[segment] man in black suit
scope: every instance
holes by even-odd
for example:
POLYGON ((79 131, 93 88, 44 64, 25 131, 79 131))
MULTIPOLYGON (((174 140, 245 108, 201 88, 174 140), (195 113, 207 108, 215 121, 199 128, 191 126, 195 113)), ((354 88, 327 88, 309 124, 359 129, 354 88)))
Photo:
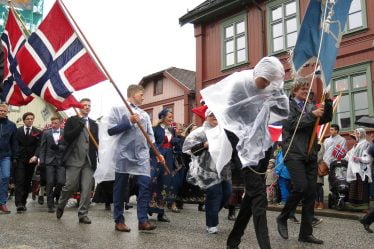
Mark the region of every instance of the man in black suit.
POLYGON ((78 211, 79 222, 85 224, 91 224, 91 220, 87 217, 90 200, 90 192, 92 188, 93 180, 93 174, 96 168, 97 160, 97 148, 89 136, 88 131, 89 130, 97 142, 98 140, 98 126, 94 120, 88 118, 88 115, 91 109, 91 100, 86 98, 79 101, 83 107, 80 111, 80 116, 74 116, 67 119, 64 130, 64 142, 66 143, 66 147, 62 161, 66 169, 66 182, 62 189, 62 192, 56 212, 56 216, 59 220, 63 215, 64 209, 71 195, 80 188, 80 201, 78 211))
POLYGON ((54 197, 59 198, 61 191, 62 187, 65 182, 65 169, 62 164, 62 158, 65 146, 62 138, 63 136, 63 129, 60 128, 61 124, 60 118, 56 117, 51 117, 51 128, 43 132, 41 141, 39 157, 41 167, 45 167, 46 177, 46 188, 47 200, 48 212, 52 213, 55 211, 54 206, 54 197), (54 186, 55 188, 53 192, 54 186))
POLYGON ((22 117, 24 124, 24 126, 18 128, 16 136, 18 144, 17 162, 15 170, 15 204, 17 208, 17 213, 21 213, 26 211, 26 204, 28 195, 31 189, 31 183, 33 174, 36 166, 38 162, 38 158, 40 141, 42 132, 38 129, 32 126, 34 121, 35 115, 30 112, 26 112, 22 117))

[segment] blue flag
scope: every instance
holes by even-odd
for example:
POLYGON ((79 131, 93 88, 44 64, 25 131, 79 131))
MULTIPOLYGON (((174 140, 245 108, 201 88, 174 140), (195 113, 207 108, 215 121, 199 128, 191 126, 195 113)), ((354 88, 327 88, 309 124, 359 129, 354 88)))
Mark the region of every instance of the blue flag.
POLYGON ((352 0, 310 0, 308 7, 301 26, 295 47, 293 51, 292 58, 293 69, 298 73, 306 63, 307 64, 312 59, 317 59, 320 43, 321 46, 319 62, 322 75, 321 76, 323 82, 326 88, 330 81, 342 35, 344 31, 345 25, 352 0), (322 31, 323 28, 323 39, 321 44, 322 31), (327 8, 325 13, 325 4, 327 4, 327 8))

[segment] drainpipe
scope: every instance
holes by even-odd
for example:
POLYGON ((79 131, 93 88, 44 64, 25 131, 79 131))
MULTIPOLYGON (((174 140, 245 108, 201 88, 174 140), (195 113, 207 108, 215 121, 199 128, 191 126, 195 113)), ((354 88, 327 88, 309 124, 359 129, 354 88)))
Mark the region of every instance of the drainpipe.
POLYGON ((255 0, 251 0, 251 1, 256 7, 259 11, 260 12, 261 24, 262 42, 262 56, 260 57, 264 57, 266 54, 266 43, 267 45, 265 31, 265 26, 264 22, 265 22, 264 16, 264 12, 265 12, 261 7, 259 3, 255 0))

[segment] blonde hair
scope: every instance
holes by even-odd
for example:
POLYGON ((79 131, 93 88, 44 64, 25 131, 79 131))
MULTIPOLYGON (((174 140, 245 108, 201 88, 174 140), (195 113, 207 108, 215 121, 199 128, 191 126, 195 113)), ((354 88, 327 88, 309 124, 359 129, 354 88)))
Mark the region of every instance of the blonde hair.
POLYGON ((309 86, 309 82, 307 78, 303 77, 299 77, 301 78, 296 78, 293 84, 292 83, 291 92, 291 96, 293 97, 295 96, 295 92, 297 91, 301 88, 305 86, 309 86))
POLYGON ((6 108, 8 111, 8 105, 4 103, 0 103, 0 107, 6 108))
POLYGON ((139 85, 131 84, 133 85, 129 85, 127 89, 127 97, 129 98, 133 96, 133 95, 139 91, 144 91, 144 87, 140 85, 139 85))

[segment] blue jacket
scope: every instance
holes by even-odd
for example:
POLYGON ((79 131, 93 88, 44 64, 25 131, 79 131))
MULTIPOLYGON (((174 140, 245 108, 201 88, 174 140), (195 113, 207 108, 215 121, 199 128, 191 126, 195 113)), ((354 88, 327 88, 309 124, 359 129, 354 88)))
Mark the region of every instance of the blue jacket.
POLYGON ((16 134, 17 129, 15 123, 12 122, 7 119, 9 118, 0 118, 0 159, 7 157, 12 157, 12 159, 14 159, 17 153, 18 147, 17 145, 16 134))
POLYGON ((281 151, 280 150, 276 158, 275 163, 275 174, 286 179, 291 179, 290 175, 289 174, 288 170, 285 164, 284 165, 283 156, 283 152, 281 151))

